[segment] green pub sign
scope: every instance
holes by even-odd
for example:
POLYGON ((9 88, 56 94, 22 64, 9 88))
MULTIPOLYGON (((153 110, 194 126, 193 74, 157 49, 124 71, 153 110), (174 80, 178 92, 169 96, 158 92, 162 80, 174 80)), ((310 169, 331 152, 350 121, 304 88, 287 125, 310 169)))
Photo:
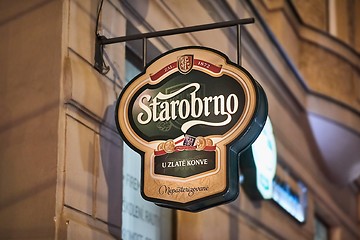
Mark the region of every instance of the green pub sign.
POLYGON ((134 78, 123 90, 118 99, 115 116, 118 129, 123 139, 136 151, 141 155, 142 161, 141 193, 143 198, 162 206, 190 211, 198 211, 233 200, 239 195, 239 155, 254 141, 261 131, 265 123, 267 115, 267 101, 265 93, 260 86, 245 69, 233 63, 223 54, 215 50, 202 47, 186 47, 170 51, 162 55, 149 64, 144 72, 134 78))

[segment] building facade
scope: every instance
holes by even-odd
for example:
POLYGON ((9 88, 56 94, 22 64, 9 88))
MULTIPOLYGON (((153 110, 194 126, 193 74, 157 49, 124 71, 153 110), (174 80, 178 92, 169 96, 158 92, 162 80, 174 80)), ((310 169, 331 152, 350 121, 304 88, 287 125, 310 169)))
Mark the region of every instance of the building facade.
POLYGON ((360 70, 360 0, 315 0, 311 1, 289 0, 228 0, 224 1, 124 0, 96 0, 52 0, 14 1, 0 0, 0 71, 2 75, 0 79, 0 186, 0 239, 180 239, 360 239, 360 70), (104 49, 104 63, 109 70, 102 75, 94 68, 96 34, 110 38, 252 17, 256 22, 242 27, 241 63, 263 87, 266 92, 277 150, 277 176, 282 179, 284 198, 299 197, 300 192, 304 193, 304 220, 295 219, 293 212, 274 200, 252 200, 241 185, 239 197, 233 202, 196 213, 167 209, 143 200, 140 195, 140 157, 123 142, 116 130, 114 112, 117 97, 129 81, 143 70, 144 65, 165 51, 184 46, 205 46, 222 52, 235 62, 237 45, 236 28, 219 29, 148 39, 147 56, 143 59, 143 42, 138 40, 106 45, 104 49))

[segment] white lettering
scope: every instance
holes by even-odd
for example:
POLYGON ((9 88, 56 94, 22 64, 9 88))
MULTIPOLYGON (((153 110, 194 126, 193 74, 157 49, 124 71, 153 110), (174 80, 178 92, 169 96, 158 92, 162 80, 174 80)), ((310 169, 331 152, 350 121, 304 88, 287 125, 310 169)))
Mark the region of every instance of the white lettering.
POLYGON ((226 102, 226 107, 227 111, 231 114, 234 114, 238 109, 238 99, 236 95, 234 94, 230 94, 227 99, 226 102), (231 101, 233 101, 233 107, 231 108, 232 104, 231 106, 231 101))
POLYGON ((140 98, 139 103, 140 108, 144 110, 147 115, 147 116, 144 121, 143 119, 144 113, 142 112, 138 114, 137 120, 140 124, 144 125, 149 123, 150 122, 152 117, 151 110, 148 106, 143 103, 143 99, 146 99, 147 102, 149 102, 151 98, 151 96, 149 95, 145 95, 140 98))
POLYGON ((169 105, 169 103, 167 102, 162 102, 160 105, 160 109, 162 109, 160 113, 159 114, 159 120, 162 121, 166 121, 170 120, 169 105))
POLYGON ((197 118, 201 116, 203 111, 203 104, 202 99, 196 97, 195 92, 193 92, 189 95, 191 95, 191 103, 194 103, 192 104, 191 105, 191 116, 197 118), (197 108, 197 112, 196 110, 197 108))
POLYGON ((222 114, 220 115, 225 115, 225 113, 224 106, 225 108, 224 100, 224 96, 222 95, 218 95, 220 96, 215 96, 213 97, 214 103, 214 114, 217 115, 222 114), (220 111, 219 109, 220 106, 220 111))
POLYGON ((233 114, 237 113, 239 106, 239 101, 237 96, 232 93, 226 99, 224 95, 213 96, 209 96, 202 98, 197 97, 196 94, 200 88, 200 83, 192 83, 172 93, 166 94, 160 92, 153 98, 149 95, 140 96, 138 103, 141 110, 143 111, 138 114, 137 119, 138 122, 143 125, 147 124, 151 121, 155 122, 160 121, 160 122, 178 119, 178 117, 185 120, 191 116, 193 120, 183 123, 181 130, 185 133, 191 127, 196 125, 219 126, 224 126, 231 122, 233 114), (221 115, 226 117, 226 119, 219 122, 211 122, 203 120, 198 120, 201 116, 206 117, 210 116, 212 109, 215 116, 221 115), (175 100, 167 101, 182 93, 189 88, 195 89, 190 94, 190 99, 175 100))
POLYGON ((203 102, 204 100, 204 114, 205 116, 209 116, 210 115, 209 106, 209 102, 212 102, 212 97, 204 97, 203 102))
POLYGON ((176 111, 176 106, 180 105, 179 104, 179 102, 177 99, 176 101, 172 101, 170 102, 171 108, 171 119, 174 120, 177 118, 176 111))
POLYGON ((179 116, 181 119, 185 119, 189 117, 190 111, 190 104, 188 100, 184 99, 180 101, 179 106, 178 113, 179 111, 179 116), (185 103, 185 107, 184 105, 185 103))

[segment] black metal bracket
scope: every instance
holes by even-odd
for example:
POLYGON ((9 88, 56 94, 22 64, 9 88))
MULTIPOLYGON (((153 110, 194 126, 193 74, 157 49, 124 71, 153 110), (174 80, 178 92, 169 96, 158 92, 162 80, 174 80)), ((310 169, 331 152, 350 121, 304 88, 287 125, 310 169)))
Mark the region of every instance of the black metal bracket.
POLYGON ((101 44, 101 41, 107 38, 105 37, 97 34, 95 42, 95 55, 94 60, 95 58, 95 62, 94 66, 96 70, 105 75, 105 74, 109 72, 110 68, 110 67, 105 64, 103 56, 104 54, 104 45, 101 44))
POLYGON ((143 58, 144 66, 146 65, 147 45, 147 39, 167 36, 201 31, 232 27, 237 26, 237 64, 241 65, 241 26, 247 24, 251 24, 255 22, 255 18, 247 18, 245 19, 241 19, 210 24, 200 25, 160 31, 132 35, 119 37, 109 38, 96 33, 95 48, 95 61, 94 68, 102 74, 106 74, 110 69, 104 62, 104 47, 105 45, 118 43, 143 39, 143 58))

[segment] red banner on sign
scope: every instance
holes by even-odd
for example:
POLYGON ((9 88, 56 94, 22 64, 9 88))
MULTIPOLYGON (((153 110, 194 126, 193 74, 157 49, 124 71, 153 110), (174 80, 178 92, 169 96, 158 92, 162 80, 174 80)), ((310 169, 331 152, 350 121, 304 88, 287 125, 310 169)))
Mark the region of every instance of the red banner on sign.
MULTIPOLYGON (((194 59, 194 66, 197 66, 208 70, 214 73, 219 73, 221 70, 222 66, 217 66, 206 61, 205 61, 198 59, 194 59)), ((155 81, 165 74, 169 71, 175 68, 178 68, 178 66, 177 62, 174 62, 166 66, 154 74, 150 74, 150 77, 152 81, 155 81)))

